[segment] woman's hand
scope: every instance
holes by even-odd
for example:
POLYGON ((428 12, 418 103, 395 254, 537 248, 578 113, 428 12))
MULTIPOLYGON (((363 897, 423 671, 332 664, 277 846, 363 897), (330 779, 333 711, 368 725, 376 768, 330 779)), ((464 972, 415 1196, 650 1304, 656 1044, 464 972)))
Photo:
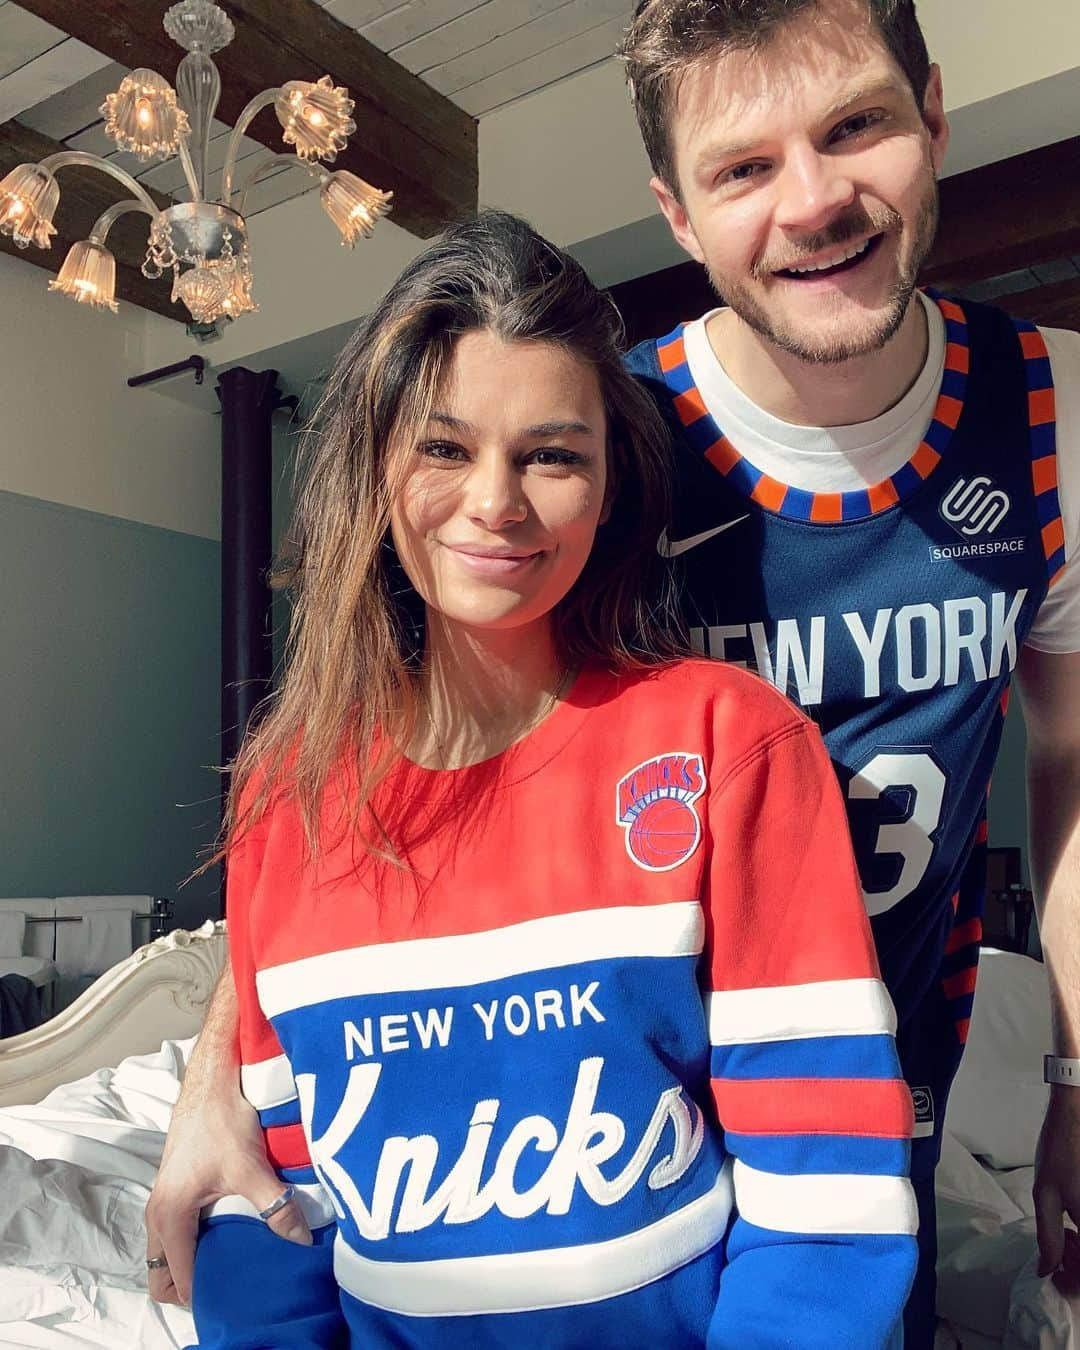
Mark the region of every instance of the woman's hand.
MULTIPOLYGON (((147 1269, 150 1294, 159 1301, 190 1305, 194 1256, 200 1209, 226 1195, 240 1195, 261 1211, 270 1207, 285 1188, 267 1159, 259 1117, 240 1092, 236 1035, 237 1023, 235 990, 230 969, 226 967, 207 1013, 206 1021, 188 1067, 166 1140, 158 1176, 146 1208, 147 1260, 164 1257, 167 1264, 147 1269)), ((266 1221, 278 1235, 304 1245, 311 1245, 311 1233, 295 1198, 266 1221)))

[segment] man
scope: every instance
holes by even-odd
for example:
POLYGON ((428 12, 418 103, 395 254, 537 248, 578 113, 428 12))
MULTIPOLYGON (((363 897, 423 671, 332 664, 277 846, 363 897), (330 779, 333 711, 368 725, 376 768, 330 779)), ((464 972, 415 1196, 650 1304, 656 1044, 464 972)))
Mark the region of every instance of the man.
MULTIPOLYGON (((885 974, 900 1012, 900 1047, 920 1114, 911 1162, 922 1209, 922 1265, 905 1325, 908 1347, 930 1345, 933 1332, 933 1173, 949 1084, 966 1034, 977 953, 983 808, 1009 674, 1016 665, 1028 720, 1033 869, 1055 1000, 1055 1054, 1080 1057, 1080 540, 1080 342, 1061 334, 1019 336, 1000 315, 921 300, 913 283, 935 233, 936 185, 948 138, 940 85, 907 0, 652 0, 640 7, 624 47, 636 108, 655 173, 653 189, 678 241, 705 266, 728 305, 630 358, 668 413, 679 446, 680 504, 660 547, 684 570, 689 624, 704 651, 755 666, 803 702, 823 727, 846 797, 885 974), (1050 382, 1057 387, 1062 435, 1053 455, 1050 382)), ((276 1204, 282 1185, 266 1164, 256 1120, 237 1092, 232 984, 223 980, 180 1104, 148 1215, 150 1254, 170 1261, 150 1274, 155 1294, 187 1297, 198 1205, 237 1191, 263 1210, 276 1204)), ((1063 1261, 1062 1209, 1080 1218, 1080 1090, 1054 1087, 1035 1181, 1044 1271, 1063 1261)), ((267 1221, 300 1242, 307 1231, 294 1201, 267 1221)))
MULTIPOLYGON (((810 710, 823 729, 844 793, 885 980, 897 1006, 900 1058, 918 1110, 911 1173, 920 1204, 920 1268, 905 1321, 906 1346, 929 1346, 934 1338, 934 1178, 946 1100, 971 1017, 984 886, 985 803, 1014 665, 1028 716, 1032 865, 1056 1007, 1056 1055, 1073 1059, 1080 1054, 1080 476, 1080 342, 1074 334, 1018 330, 1003 314, 917 296, 914 282, 934 240, 939 175, 948 139, 940 72, 930 64, 911 0, 645 0, 622 47, 635 109, 654 172, 651 187, 678 243, 704 266, 727 306, 635 350, 629 361, 665 409, 681 452, 675 518, 660 546, 684 568, 687 613, 696 643, 711 656, 752 664, 810 710), (1053 386, 1058 386, 1062 436, 1055 456, 1053 386)), ((1044 1271, 1062 1260, 1062 1207, 1080 1219, 1080 1072, 1075 1086, 1053 1087, 1035 1182, 1044 1271)))

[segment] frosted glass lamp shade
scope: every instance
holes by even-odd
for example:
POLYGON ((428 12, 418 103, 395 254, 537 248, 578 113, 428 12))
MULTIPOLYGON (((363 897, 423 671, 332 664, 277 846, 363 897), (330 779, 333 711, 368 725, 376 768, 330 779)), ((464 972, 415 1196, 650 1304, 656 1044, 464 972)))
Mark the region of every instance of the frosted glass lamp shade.
POLYGON ((118 308, 115 296, 116 266, 114 256, 104 247, 91 241, 83 241, 74 244, 68 252, 57 278, 49 283, 49 289, 68 296, 81 304, 87 304, 117 312, 118 308))
POLYGON ((259 307, 252 298, 252 281, 250 269, 244 259, 231 258, 219 260, 205 264, 215 271, 223 286, 222 311, 231 318, 235 318, 242 314, 258 311, 259 307))
POLYGON ((59 199, 59 186, 54 176, 49 170, 38 164, 24 164, 12 169, 0 183, 0 233, 10 236, 18 247, 25 248, 31 244, 47 250, 56 231, 52 221, 59 199))
POLYGON ((393 194, 373 187, 349 171, 340 170, 329 175, 320 187, 320 199, 324 209, 341 233, 343 245, 352 248, 359 237, 370 237, 378 220, 390 212, 393 194))
POLYGON ((309 161, 319 159, 333 161, 357 127, 351 116, 354 106, 346 88, 334 86, 329 76, 323 76, 317 83, 290 81, 283 86, 274 102, 275 112, 283 129, 283 140, 294 147, 299 157, 309 161))
POLYGON ((196 265, 181 275, 175 287, 174 299, 178 296, 187 308, 196 323, 212 323, 224 313, 228 289, 220 270, 204 265, 196 265))
POLYGON ((187 113, 178 105, 175 92, 165 79, 155 71, 140 67, 127 75, 116 92, 108 95, 100 110, 105 120, 105 131, 121 148, 135 154, 142 160, 177 153, 182 141, 191 132, 187 113))

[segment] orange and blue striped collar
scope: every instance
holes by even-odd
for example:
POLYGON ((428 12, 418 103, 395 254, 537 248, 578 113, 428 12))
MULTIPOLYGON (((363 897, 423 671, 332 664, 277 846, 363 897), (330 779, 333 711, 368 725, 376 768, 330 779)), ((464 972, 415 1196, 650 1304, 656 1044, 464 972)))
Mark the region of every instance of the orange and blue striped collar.
POLYGON ((689 443, 739 491, 765 509, 790 519, 818 523, 840 523, 862 519, 881 513, 909 497, 928 478, 944 456, 964 408, 969 367, 967 321, 961 305, 932 294, 946 324, 946 348, 944 374, 933 418, 923 440, 909 460, 889 478, 866 489, 834 493, 806 491, 780 482, 755 467, 730 443, 708 410, 691 373, 684 346, 684 323, 656 342, 659 365, 689 443))

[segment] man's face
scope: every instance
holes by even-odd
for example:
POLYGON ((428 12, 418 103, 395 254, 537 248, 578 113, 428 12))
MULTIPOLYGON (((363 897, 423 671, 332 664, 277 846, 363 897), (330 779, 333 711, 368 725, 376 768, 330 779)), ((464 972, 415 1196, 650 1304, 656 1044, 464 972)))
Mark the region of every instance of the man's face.
POLYGON ((671 135, 681 201, 657 178, 651 185, 679 243, 707 268, 715 289, 740 317, 772 344, 806 362, 838 363, 880 348, 899 329, 938 220, 936 183, 948 138, 938 70, 934 68, 923 109, 918 108, 910 85, 857 0, 824 0, 781 27, 760 51, 734 51, 692 68, 683 78, 672 117, 671 135))

